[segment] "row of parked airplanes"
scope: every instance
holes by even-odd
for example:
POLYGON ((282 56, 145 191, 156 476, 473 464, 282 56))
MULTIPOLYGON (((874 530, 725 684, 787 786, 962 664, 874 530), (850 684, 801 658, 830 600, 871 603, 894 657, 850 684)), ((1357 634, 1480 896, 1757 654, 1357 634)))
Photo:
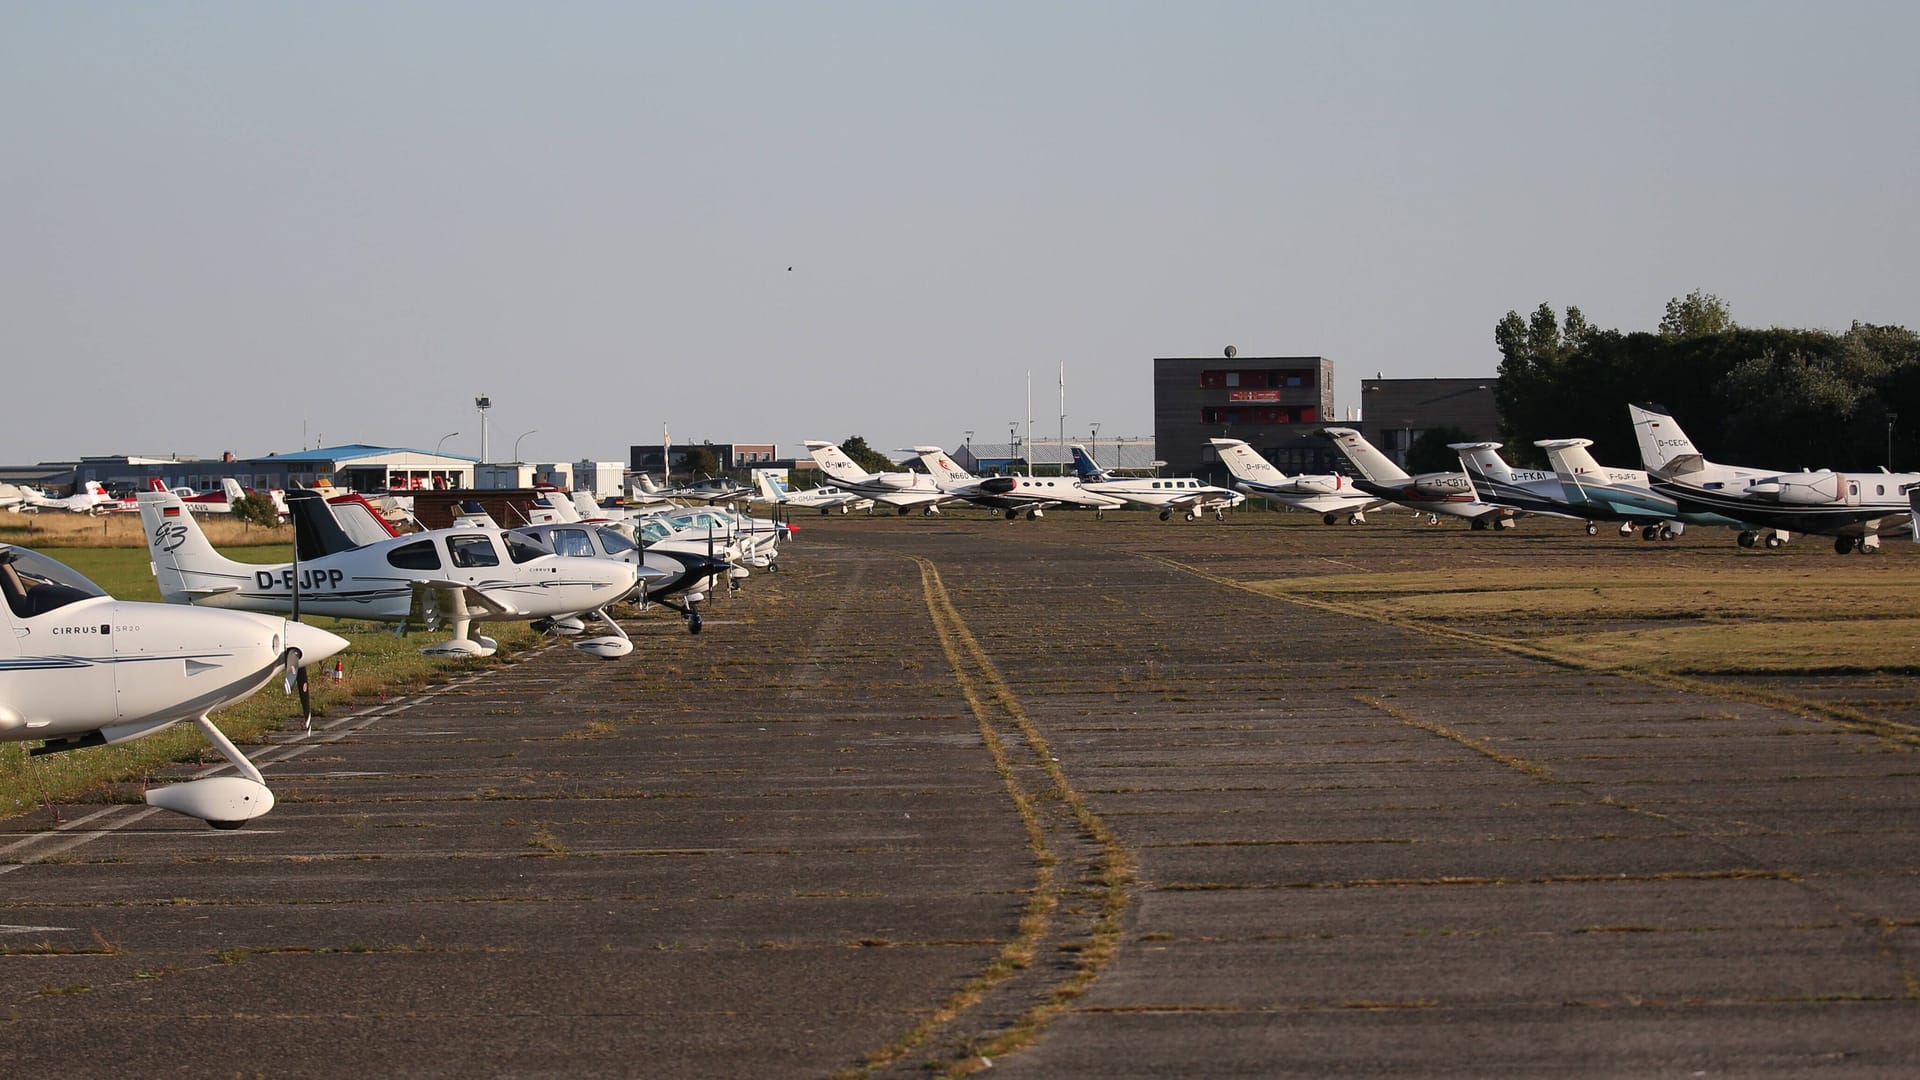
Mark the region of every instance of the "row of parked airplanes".
POLYGON ((914 447, 926 471, 867 472, 829 442, 807 441, 815 461, 836 485, 788 493, 766 474, 758 477, 765 499, 824 512, 885 506, 902 513, 964 502, 1034 519, 1055 507, 1109 509, 1133 505, 1192 520, 1209 511, 1219 516, 1251 495, 1291 509, 1320 513, 1326 522, 1362 523, 1369 510, 1400 507, 1437 521, 1443 516, 1465 518, 1476 529, 1512 527, 1520 515, 1541 514, 1584 520, 1591 536, 1603 521, 1617 523, 1622 536, 1638 530, 1645 539, 1672 539, 1693 524, 1735 529, 1740 547, 1779 546, 1797 532, 1832 536, 1836 553, 1878 550, 1882 530, 1909 525, 1920 540, 1920 473, 1803 471, 1794 472, 1714 463, 1701 454, 1669 411, 1655 404, 1629 405, 1644 468, 1613 468, 1596 462, 1584 437, 1540 440, 1552 470, 1513 469, 1500 455, 1500 442, 1453 443, 1462 470, 1410 475, 1351 427, 1322 429, 1360 475, 1286 475, 1241 439, 1215 438, 1210 442, 1236 481, 1232 490, 1189 478, 1118 477, 1100 468, 1082 445, 1071 446, 1075 477, 971 476, 938 447, 914 447))
POLYGON ((423 651, 433 656, 491 655, 497 642, 473 629, 486 621, 525 621, 609 660, 632 652, 632 642, 608 609, 622 601, 664 605, 683 615, 689 632, 701 631, 701 604, 719 588, 732 593, 755 568, 778 571, 778 544, 791 527, 712 506, 612 513, 583 493, 549 492, 535 502, 527 524, 505 529, 474 507, 450 528, 400 533, 360 495, 294 490, 284 496, 295 530, 296 561, 277 565, 237 562, 217 552, 179 493, 160 489, 135 496, 163 604, 117 600, 71 568, 30 549, 0 544, 0 583, 8 632, 0 635, 0 741, 38 741, 30 756, 121 743, 191 721, 237 771, 149 789, 146 802, 230 829, 271 810, 274 800, 258 768, 208 719, 208 712, 247 698, 279 677, 304 691, 303 671, 345 650, 348 639, 300 621, 302 614, 390 622, 402 633, 411 625, 451 627, 452 637, 423 651))

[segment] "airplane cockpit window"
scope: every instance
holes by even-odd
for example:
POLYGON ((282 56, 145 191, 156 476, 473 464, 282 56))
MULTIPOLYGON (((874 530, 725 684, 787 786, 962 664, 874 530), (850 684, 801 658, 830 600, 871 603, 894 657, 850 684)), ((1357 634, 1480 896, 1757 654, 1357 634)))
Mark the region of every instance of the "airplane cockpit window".
POLYGON ((106 596, 105 591, 70 567, 31 550, 0 545, 0 590, 4 590, 9 607, 17 617, 26 618, 46 613, 83 599, 106 596))
POLYGON ((427 539, 395 548, 388 553, 387 558, 389 564, 399 569, 418 570, 437 570, 441 568, 441 562, 432 542, 427 539))
POLYGON ((451 562, 456 569, 500 566, 499 556, 489 536, 481 535, 453 535, 447 537, 447 545, 451 562))
POLYGON ((510 533, 502 533, 502 539, 506 546, 510 559, 517 564, 525 563, 554 552, 536 539, 523 535, 510 533))
POLYGON ((578 528, 555 529, 552 534, 552 545, 556 554, 567 557, 592 557, 596 554, 592 542, 585 529, 578 528))
POLYGON ((610 556, 618 556, 638 549, 636 544, 614 529, 601 527, 598 531, 599 540, 606 554, 610 556))

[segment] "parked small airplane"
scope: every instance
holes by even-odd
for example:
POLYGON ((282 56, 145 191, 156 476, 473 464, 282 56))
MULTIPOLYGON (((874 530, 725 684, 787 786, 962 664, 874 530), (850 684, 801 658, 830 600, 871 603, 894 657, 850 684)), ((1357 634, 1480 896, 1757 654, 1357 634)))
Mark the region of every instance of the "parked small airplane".
POLYGON ((1030 520, 1042 517, 1046 509, 1062 506, 1095 510, 1097 516, 1126 504, 1120 497, 1089 490, 1075 478, 1060 476, 1031 476, 1009 475, 980 478, 961 468, 938 446, 913 447, 940 490, 971 503, 1001 511, 1010 522, 1023 514, 1030 520))
POLYGON ((19 488, 21 499, 20 509, 33 512, 45 509, 94 514, 105 513, 115 501, 98 481, 84 481, 73 494, 63 498, 54 498, 35 488, 23 486, 19 488))
POLYGON ((1244 503, 1246 496, 1240 492, 1207 484, 1192 478, 1118 477, 1100 468, 1080 444, 1072 444, 1070 448, 1076 475, 1084 489, 1158 512, 1161 520, 1169 520, 1176 510, 1183 511, 1186 520, 1191 521, 1211 509, 1218 519, 1224 520, 1224 510, 1244 503))
POLYGON ((496 647, 493 639, 469 633, 474 621, 530 620, 593 613, 609 626, 608 633, 576 642, 574 647, 609 659, 631 652, 631 643, 603 609, 632 592, 637 580, 632 566, 611 561, 562 559, 530 540, 497 530, 447 529, 404 535, 336 554, 279 565, 239 563, 219 555, 173 493, 140 493, 141 515, 161 593, 167 602, 272 612, 291 611, 298 586, 300 609, 308 614, 393 622, 452 623, 454 637, 422 651, 431 656, 490 656, 496 647))
POLYGON ((0 589, 6 601, 0 612, 0 741, 43 740, 31 755, 122 743, 190 720, 241 775, 209 777, 147 790, 146 803, 203 820, 217 828, 234 828, 271 810, 275 801, 260 772, 207 716, 209 712, 250 696, 279 675, 326 660, 348 646, 346 639, 316 627, 268 615, 115 600, 79 573, 34 551, 0 544, 0 589))
MULTIPOLYGON (((1628 405, 1652 489, 1670 497, 1685 509, 1714 513, 1775 530, 1765 541, 1770 548, 1786 541, 1788 530, 1833 536, 1836 554, 1878 551, 1881 528, 1899 528, 1910 517, 1908 490, 1920 484, 1920 473, 1807 471, 1781 472, 1717 464, 1706 460, 1667 410, 1655 404, 1628 405)), ((1740 546, 1751 547, 1761 538, 1761 532, 1750 528, 1739 535, 1740 546)))
POLYGON ((1629 535, 1638 527, 1644 540, 1671 539, 1683 533, 1687 524, 1703 524, 1745 529, 1750 526, 1717 514, 1682 511, 1674 500, 1652 491, 1646 471, 1613 468, 1599 464, 1588 449, 1593 440, 1574 438, 1539 440, 1534 443, 1546 451, 1566 499, 1576 508, 1576 513, 1589 517, 1589 535, 1598 531, 1592 520, 1620 521, 1620 535, 1629 535))
POLYGON ((855 509, 871 509, 873 501, 829 485, 809 489, 791 490, 775 470, 757 469, 752 472, 759 492, 758 500, 789 508, 814 509, 824 515, 836 510, 843 514, 855 509))
POLYGON ((804 444, 819 467, 844 490, 887 506, 904 515, 914 509, 930 514, 939 512, 939 505, 959 500, 941 491, 931 476, 911 471, 868 472, 855 464, 837 444, 821 440, 806 440, 804 444))
POLYGON ((1410 475, 1368 441, 1355 428, 1329 427, 1321 430, 1363 475, 1353 483, 1360 490, 1427 515, 1430 523, 1437 522, 1439 514, 1466 518, 1476 530, 1492 527, 1509 528, 1513 526, 1514 510, 1478 500, 1464 472, 1438 472, 1410 475))
POLYGON ((8 483, 0 483, 0 510, 17 511, 25 501, 25 495, 23 489, 16 485, 8 483))
POLYGON ((1235 486, 1245 493, 1288 508, 1321 513, 1325 524, 1334 525, 1344 513, 1350 525, 1363 524, 1365 511, 1386 505, 1386 501, 1375 496, 1357 492, 1350 478, 1337 474, 1287 476, 1243 440, 1227 438, 1210 438, 1210 442, 1236 481, 1235 486))
POLYGON ((1512 468, 1498 452, 1503 444, 1496 442, 1467 442, 1448 444, 1455 451, 1476 497, 1483 502, 1508 508, 1520 513, 1573 517, 1587 522, 1589 536, 1598 533, 1593 518, 1582 512, 1567 499, 1557 474, 1551 471, 1512 468))

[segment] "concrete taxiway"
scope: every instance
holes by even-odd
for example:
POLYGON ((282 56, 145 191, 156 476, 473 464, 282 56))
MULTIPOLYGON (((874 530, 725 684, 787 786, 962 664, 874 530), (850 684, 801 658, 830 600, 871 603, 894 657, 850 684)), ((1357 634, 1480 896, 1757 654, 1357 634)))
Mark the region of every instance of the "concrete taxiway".
POLYGON ((1303 560, 1362 562, 1392 534, 1124 522, 1076 531, 980 521, 809 521, 777 574, 756 576, 742 599, 716 604, 698 638, 665 621, 636 622, 636 655, 612 664, 560 649, 325 723, 258 756, 280 801, 273 814, 231 834, 138 806, 70 807, 65 828, 16 817, 0 833, 0 1048, 17 1075, 923 1075, 929 1066, 1031 1075, 1891 1075, 1920 1066, 1920 810, 1912 744, 1770 708, 1551 665, 1479 643, 1259 595, 1239 586, 1303 560))

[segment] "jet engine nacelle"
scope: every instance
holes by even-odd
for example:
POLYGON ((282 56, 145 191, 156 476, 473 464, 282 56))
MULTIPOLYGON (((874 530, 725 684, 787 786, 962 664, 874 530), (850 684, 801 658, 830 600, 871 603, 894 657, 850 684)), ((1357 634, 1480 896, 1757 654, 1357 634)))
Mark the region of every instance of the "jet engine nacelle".
POLYGON ((1416 491, 1422 494, 1441 496, 1465 494, 1471 494, 1472 489, 1464 473, 1428 473, 1414 478, 1413 484, 1416 491))
POLYGON ((1843 504, 1847 502, 1848 485, 1844 476, 1828 471, 1778 477, 1776 498, 1780 503, 1792 505, 1822 505, 1843 504))

